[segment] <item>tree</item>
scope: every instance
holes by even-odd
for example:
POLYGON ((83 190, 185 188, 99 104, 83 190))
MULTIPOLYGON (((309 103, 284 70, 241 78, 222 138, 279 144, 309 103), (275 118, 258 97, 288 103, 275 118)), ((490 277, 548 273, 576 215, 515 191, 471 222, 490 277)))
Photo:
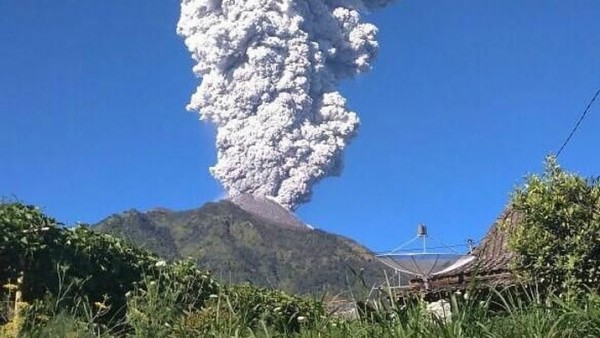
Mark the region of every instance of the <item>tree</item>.
POLYGON ((516 254, 515 264, 518 271, 541 285, 562 292, 582 291, 588 288, 600 290, 600 187, 598 179, 586 179, 576 174, 567 172, 560 168, 555 157, 547 156, 545 163, 545 170, 542 176, 532 175, 528 177, 525 185, 514 192, 512 199, 512 206, 521 216, 514 229, 509 232, 509 245, 516 254))

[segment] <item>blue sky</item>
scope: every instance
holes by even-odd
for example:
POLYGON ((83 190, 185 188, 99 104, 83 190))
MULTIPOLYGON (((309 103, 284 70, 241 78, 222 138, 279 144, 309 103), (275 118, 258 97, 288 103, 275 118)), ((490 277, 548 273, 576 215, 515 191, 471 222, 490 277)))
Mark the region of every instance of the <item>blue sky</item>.
MULTIPOLYGON (((593 0, 555 1, 501 1, 416 0, 399 2, 367 18, 380 27, 381 52, 372 72, 342 84, 341 90, 362 119, 360 134, 346 151, 343 176, 326 179, 315 188, 313 200, 297 210, 302 219, 327 231, 346 235, 377 251, 391 248, 413 237, 418 222, 427 223, 431 235, 448 243, 462 243, 468 238, 480 238, 507 203, 510 193, 528 173, 541 171, 544 155, 557 150, 600 84, 600 2, 593 0)), ((224 194, 207 170, 216 160, 213 129, 184 108, 198 83, 191 70, 192 62, 181 39, 174 32, 180 9, 178 1, 69 1, 0 1, 0 196, 13 197, 38 206, 65 223, 96 222, 111 214, 133 208, 145 210, 160 206, 177 210, 197 207, 224 194)), ((600 104, 595 105, 559 160, 564 167, 587 176, 600 175, 600 104)))

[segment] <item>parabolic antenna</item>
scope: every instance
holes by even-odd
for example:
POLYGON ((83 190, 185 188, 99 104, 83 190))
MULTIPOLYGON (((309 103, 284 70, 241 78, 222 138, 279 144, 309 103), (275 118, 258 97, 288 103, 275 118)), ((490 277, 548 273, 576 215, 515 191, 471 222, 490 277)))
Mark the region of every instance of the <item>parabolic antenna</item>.
POLYGON ((381 254, 376 257, 383 263, 396 270, 419 276, 427 277, 452 271, 472 261, 476 257, 469 255, 438 253, 394 253, 390 254, 381 254))
POLYGON ((455 251, 449 246, 443 245, 440 241, 441 247, 436 247, 436 249, 445 249, 449 252, 428 252, 426 242, 428 236, 426 226, 420 223, 417 230, 417 236, 404 244, 398 248, 387 253, 383 253, 376 256, 381 262, 395 270, 425 278, 426 279, 433 276, 453 271, 461 267, 475 259, 475 256, 468 254, 462 254, 455 251), (413 249, 403 249, 418 239, 422 239, 422 248, 417 252, 413 249))

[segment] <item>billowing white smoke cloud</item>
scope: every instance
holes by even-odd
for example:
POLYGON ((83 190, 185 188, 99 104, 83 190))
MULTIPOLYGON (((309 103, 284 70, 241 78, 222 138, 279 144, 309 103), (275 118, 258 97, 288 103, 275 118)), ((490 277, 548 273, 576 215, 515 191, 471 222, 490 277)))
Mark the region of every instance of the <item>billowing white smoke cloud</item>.
POLYGON ((203 79, 187 109, 199 111, 202 119, 213 122, 217 127, 218 163, 209 170, 225 187, 231 196, 247 193, 257 196, 268 196, 290 210, 310 198, 312 186, 323 177, 340 174, 342 166, 342 152, 357 131, 359 120, 356 114, 348 109, 346 101, 336 89, 339 81, 370 69, 378 47, 375 25, 361 22, 361 12, 388 4, 389 0, 183 0, 177 33, 185 38, 185 43, 197 63, 192 70, 203 79))

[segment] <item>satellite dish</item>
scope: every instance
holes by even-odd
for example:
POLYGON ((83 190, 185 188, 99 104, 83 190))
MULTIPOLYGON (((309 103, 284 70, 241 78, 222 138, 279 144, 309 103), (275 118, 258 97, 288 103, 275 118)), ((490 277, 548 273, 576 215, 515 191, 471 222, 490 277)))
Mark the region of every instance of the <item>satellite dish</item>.
POLYGON ((429 277, 452 271, 472 261, 475 257, 470 255, 435 253, 389 253, 377 255, 377 258, 383 263, 396 270, 422 277, 429 277))
POLYGON ((468 254, 462 254, 457 252, 450 247, 440 242, 441 246, 435 249, 443 249, 438 252, 428 252, 427 249, 426 241, 429 236, 425 225, 419 224, 417 230, 417 236, 399 247, 387 253, 383 253, 376 256, 381 262, 397 271, 406 273, 428 279, 433 276, 453 271, 461 267, 475 259, 475 256, 468 254), (419 239, 421 239, 422 246, 417 253, 414 249, 404 249, 410 244, 419 239))

